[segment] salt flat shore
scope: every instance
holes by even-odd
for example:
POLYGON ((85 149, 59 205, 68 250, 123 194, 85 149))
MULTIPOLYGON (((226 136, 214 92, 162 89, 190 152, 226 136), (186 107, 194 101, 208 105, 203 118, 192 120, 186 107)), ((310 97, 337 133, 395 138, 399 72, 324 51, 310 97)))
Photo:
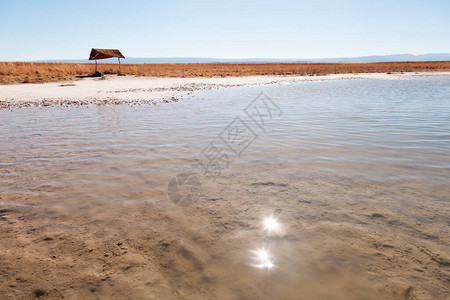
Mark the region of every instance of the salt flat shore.
POLYGON ((191 78, 155 77, 143 77, 107 75, 102 78, 87 78, 66 82, 58 82, 35 84, 0 85, 0 108, 8 108, 34 106, 57 106, 80 105, 141 104, 155 104, 159 102, 177 101, 192 92, 198 90, 202 90, 244 86, 257 86, 275 84, 284 84, 316 81, 362 79, 391 79, 400 80, 414 77, 435 76, 450 76, 450 72, 410 72, 408 73, 390 73, 333 74, 322 76, 259 76, 237 77, 217 77, 207 78, 195 77, 191 78))

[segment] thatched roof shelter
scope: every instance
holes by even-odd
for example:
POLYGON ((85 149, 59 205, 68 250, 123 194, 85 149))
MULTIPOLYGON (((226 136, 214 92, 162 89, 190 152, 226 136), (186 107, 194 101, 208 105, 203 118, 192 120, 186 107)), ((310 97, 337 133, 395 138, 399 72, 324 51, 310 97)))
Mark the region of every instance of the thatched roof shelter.
POLYGON ((115 57, 117 57, 119 62, 119 75, 120 73, 120 58, 125 58, 122 54, 118 49, 104 49, 92 48, 89 58, 89 60, 95 60, 95 71, 97 74, 97 60, 100 59, 105 59, 115 57))
POLYGON ((114 57, 121 58, 125 58, 119 50, 115 49, 102 49, 92 48, 89 59, 90 60, 105 59, 114 57))

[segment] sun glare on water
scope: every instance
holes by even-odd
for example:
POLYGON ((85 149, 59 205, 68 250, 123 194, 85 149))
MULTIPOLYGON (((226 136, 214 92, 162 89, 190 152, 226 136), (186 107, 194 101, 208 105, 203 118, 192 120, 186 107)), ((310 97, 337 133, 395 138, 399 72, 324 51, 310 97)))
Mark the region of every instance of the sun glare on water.
POLYGON ((258 263, 253 265, 256 267, 262 269, 266 269, 270 270, 271 269, 275 266, 271 259, 271 257, 267 250, 261 248, 253 251, 255 255, 255 259, 256 259, 258 263))
MULTIPOLYGON (((252 266, 261 269, 270 270, 275 268, 271 254, 264 248, 261 248, 251 251, 253 254, 252 261, 253 261, 252 266)), ((262 224, 267 236, 272 238, 274 233, 279 237, 283 235, 284 230, 282 230, 282 226, 277 219, 272 216, 268 216, 262 220, 262 224)))
POLYGON ((276 232, 280 230, 280 225, 277 220, 273 217, 268 217, 263 220, 263 222, 264 228, 269 232, 276 232))

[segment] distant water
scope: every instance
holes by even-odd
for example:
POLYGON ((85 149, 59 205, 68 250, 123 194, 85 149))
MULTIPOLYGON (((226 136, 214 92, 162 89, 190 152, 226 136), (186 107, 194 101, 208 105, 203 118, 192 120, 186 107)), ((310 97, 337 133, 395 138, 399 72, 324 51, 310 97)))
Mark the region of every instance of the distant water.
POLYGON ((1 233, 9 242, 1 246, 9 256, 2 262, 10 265, 4 278, 28 276, 15 257, 16 249, 8 249, 16 240, 45 273, 45 278, 63 294, 82 295, 84 285, 90 284, 94 271, 113 274, 113 282, 98 281, 98 289, 105 294, 120 291, 127 297, 134 293, 186 295, 213 298, 298 299, 299 294, 308 299, 388 299, 387 294, 406 295, 411 291, 432 298, 444 298, 449 293, 445 267, 448 263, 448 227, 450 184, 450 77, 428 77, 402 80, 348 80, 237 88, 195 92, 191 98, 178 102, 157 105, 53 108, 28 108, 0 111, 0 185, 1 233), (250 254, 259 247, 266 247, 273 257, 274 269, 270 271, 253 268, 250 254), (272 214, 281 221, 286 231, 283 237, 268 238, 261 228, 261 218, 272 214), (52 259, 61 262, 76 260, 80 267, 59 270, 52 259), (179 204, 180 196, 190 195, 195 204, 188 207, 174 205, 170 199, 179 204), (60 256, 47 257, 48 242, 53 244, 60 256), (198 179, 186 188, 182 181, 193 174, 198 179), (121 254, 107 255, 123 243, 126 251, 121 254), (79 278, 75 283, 63 284, 68 277, 79 278), (92 247, 88 255, 81 254, 87 246, 92 247), (162 280, 147 281, 158 275, 162 280), (199 182, 204 194, 199 197, 199 182))

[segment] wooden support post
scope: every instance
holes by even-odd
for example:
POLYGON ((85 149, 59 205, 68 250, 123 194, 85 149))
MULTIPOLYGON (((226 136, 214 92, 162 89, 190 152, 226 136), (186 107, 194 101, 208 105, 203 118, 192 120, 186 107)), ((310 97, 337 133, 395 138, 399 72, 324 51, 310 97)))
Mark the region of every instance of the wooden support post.
POLYGON ((119 74, 121 74, 120 61, 120 57, 118 57, 119 65, 119 74))
POLYGON ((95 60, 95 73, 97 73, 97 60, 95 60))

